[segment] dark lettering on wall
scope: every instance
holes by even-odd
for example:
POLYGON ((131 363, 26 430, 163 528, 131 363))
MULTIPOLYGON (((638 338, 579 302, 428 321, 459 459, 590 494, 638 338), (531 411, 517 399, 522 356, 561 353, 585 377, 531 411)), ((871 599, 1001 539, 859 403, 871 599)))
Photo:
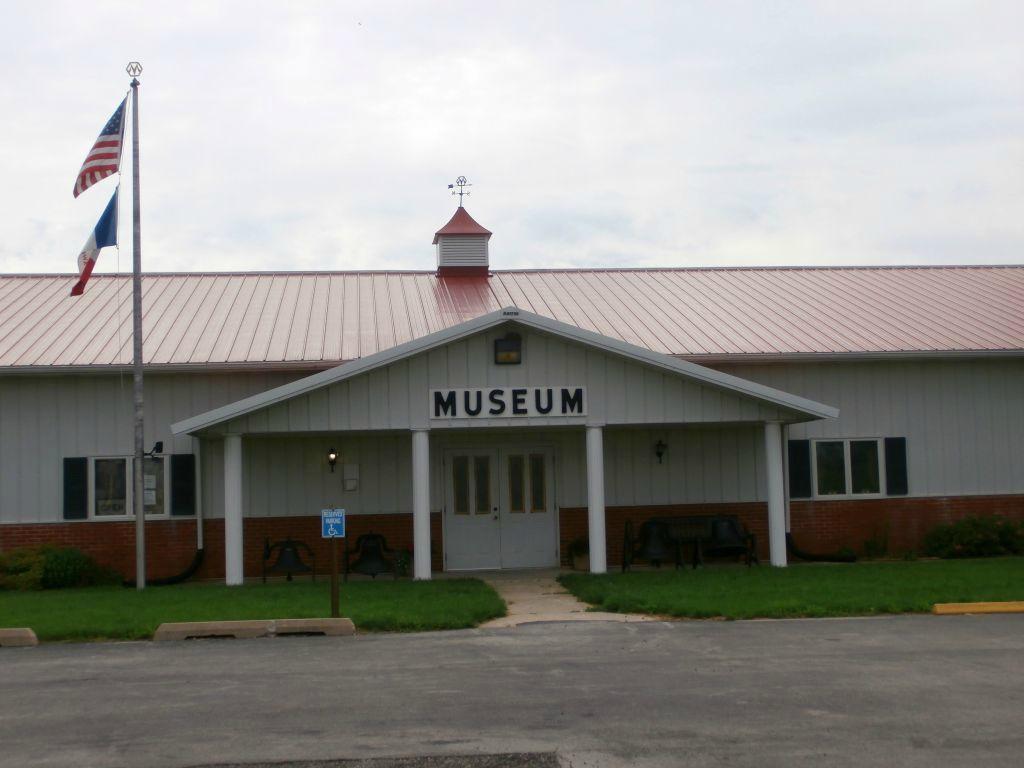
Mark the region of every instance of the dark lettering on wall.
POLYGON ((456 417, 456 399, 454 390, 445 393, 434 391, 434 418, 441 418, 443 414, 453 417, 456 417))
POLYGON ((499 415, 505 412, 506 406, 503 398, 504 394, 501 389, 492 389, 489 394, 489 400, 492 406, 489 410, 489 415, 499 415))
POLYGON ((538 389, 535 390, 535 406, 538 413, 543 414, 548 414, 552 410, 553 404, 553 395, 551 387, 544 390, 538 389), (546 393, 547 399, 546 405, 542 405, 541 400, 542 391, 546 393))
POLYGON ((563 389, 561 396, 561 410, 563 415, 575 413, 578 414, 583 414, 583 388, 577 388, 573 390, 563 389))
POLYGON ((512 389, 512 411, 513 415, 527 415, 526 401, 527 389, 512 389))
POLYGON ((472 392, 467 390, 464 394, 464 410, 467 415, 471 416, 475 416, 479 415, 482 409, 482 392, 478 391, 472 392), (470 399, 475 394, 475 406, 471 406, 470 399))

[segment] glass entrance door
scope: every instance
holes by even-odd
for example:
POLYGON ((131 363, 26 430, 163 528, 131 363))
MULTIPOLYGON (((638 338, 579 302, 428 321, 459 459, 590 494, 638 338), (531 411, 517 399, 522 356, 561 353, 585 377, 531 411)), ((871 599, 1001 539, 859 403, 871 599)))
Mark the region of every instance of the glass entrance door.
POLYGON ((444 545, 446 570, 496 569, 501 567, 500 522, 497 494, 497 451, 493 449, 471 449, 446 452, 444 466, 446 478, 445 525, 444 545))
POLYGON ((556 539, 555 509, 553 495, 553 452, 549 449, 509 448, 500 450, 500 530, 501 568, 549 567, 558 565, 556 539))

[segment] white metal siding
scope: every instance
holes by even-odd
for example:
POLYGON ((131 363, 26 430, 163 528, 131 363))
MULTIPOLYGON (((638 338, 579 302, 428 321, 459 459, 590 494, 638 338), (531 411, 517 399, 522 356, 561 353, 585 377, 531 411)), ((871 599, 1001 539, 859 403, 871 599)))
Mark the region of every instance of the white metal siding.
MULTIPOLYGON (((342 507, 352 514, 411 513, 411 437, 409 432, 378 434, 302 436, 261 436, 244 438, 245 514, 252 517, 313 515, 325 507, 342 507), (342 463, 358 463, 360 476, 358 490, 344 491, 342 483, 342 463), (336 472, 330 473, 325 454, 332 446, 340 453, 336 472)), ((605 438, 606 500, 609 505, 630 505, 754 501, 764 496, 764 481, 760 427, 750 426, 661 429, 609 429, 605 438), (669 446, 660 465, 653 447, 660 438, 669 446)), ((545 430, 438 432, 431 435, 431 510, 442 510, 446 477, 442 459, 447 449, 516 445, 554 448, 556 504, 560 507, 581 507, 587 505, 584 434, 582 430, 553 429, 545 430)), ((211 502, 206 508, 208 517, 222 517, 222 493, 218 487, 208 489, 211 502)), ((206 463, 219 465, 216 457, 206 463)))
POLYGON ((879 362, 720 366, 724 371, 839 407, 840 418, 790 426, 792 438, 907 436, 909 493, 913 496, 1024 493, 1024 360, 976 360, 962 361, 879 362))
MULTIPOLYGON (((130 455, 133 451, 132 380, 130 375, 46 376, 22 376, 0 377, 0 522, 45 522, 61 520, 63 458, 77 456, 130 455)), ((147 374, 145 381, 146 412, 145 435, 148 448, 161 439, 167 452, 189 453, 193 450, 190 436, 173 437, 169 427, 174 421, 299 378, 298 374, 272 373, 268 374, 147 374)), ((203 483, 220 483, 219 456, 220 441, 210 441, 203 454, 203 483)), ((204 505, 218 501, 204 496, 204 505)))
MULTIPOLYGON (((1024 361, 973 360, 956 362, 883 362, 728 366, 728 372, 840 407, 840 419, 791 426, 791 437, 907 436, 911 496, 1024 493, 1024 361)), ((495 369, 470 352, 488 349, 486 340, 475 340, 427 361, 428 381, 411 396, 409 371, 381 371, 372 386, 405 393, 407 398, 371 403, 369 381, 355 385, 352 402, 333 391, 265 417, 267 428, 310 423, 326 410, 331 424, 325 435, 245 437, 247 514, 307 514, 332 497, 355 511, 408 511, 410 437, 406 429, 376 436, 341 435, 342 425, 406 424, 413 408, 425 407, 427 384, 444 375, 454 387, 478 382, 511 384, 540 375, 568 383, 588 358, 555 342, 530 338, 525 366, 495 369), (332 445, 360 465, 360 490, 352 496, 340 493, 340 469, 331 476, 324 464, 324 453, 332 445)), ((60 520, 63 457, 131 453, 131 376, 0 376, 0 522, 44 522, 60 520)), ((616 505, 756 500, 763 497, 764 485, 759 426, 609 427, 605 436, 607 504, 616 505), (668 446, 664 464, 658 465, 652 448, 660 437, 668 446)), ((162 439, 169 450, 189 452, 189 438, 171 438, 170 423, 298 377, 294 374, 147 375, 147 444, 162 439)), ((501 435, 475 430, 433 430, 431 439, 433 508, 440 508, 442 447, 507 440, 515 433, 555 446, 557 458, 557 496, 560 507, 586 505, 583 429, 549 427, 501 435)), ((603 386, 608 393, 608 419, 672 412, 657 396, 658 386, 647 389, 645 375, 603 361, 603 377, 586 378, 592 409, 603 386), (623 390, 643 392, 642 407, 622 401, 623 390)), ((203 505, 207 516, 221 516, 223 471, 222 440, 203 440, 203 505)))
POLYGON ((787 419, 786 412, 778 408, 544 333, 531 332, 524 335, 523 364, 514 366, 493 364, 493 340, 505 334, 503 330, 475 336, 440 347, 231 421, 225 431, 247 434, 285 432, 407 429, 414 428, 449 429, 597 424, 639 424, 727 422, 734 423, 787 419), (429 392, 437 387, 582 386, 587 388, 587 416, 444 419, 429 419, 429 392))

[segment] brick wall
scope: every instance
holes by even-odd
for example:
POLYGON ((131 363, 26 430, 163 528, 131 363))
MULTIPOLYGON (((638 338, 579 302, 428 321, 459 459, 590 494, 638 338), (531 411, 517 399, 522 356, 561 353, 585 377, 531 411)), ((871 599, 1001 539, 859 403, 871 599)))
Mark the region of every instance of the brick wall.
MULTIPOLYGON (((792 529, 798 546, 810 552, 830 552, 847 546, 860 554, 869 540, 883 541, 890 555, 921 549, 924 534, 937 524, 951 522, 969 515, 996 515, 1024 521, 1024 495, 792 501, 792 529)), ((134 522, 89 521, 51 524, 0 525, 0 551, 25 546, 48 543, 79 548, 129 578, 134 578, 134 522)), ((620 565, 625 523, 631 519, 636 526, 649 517, 668 515, 729 514, 738 516, 757 537, 759 554, 764 561, 768 556, 767 511, 764 502, 626 507, 606 508, 607 555, 609 565, 620 565)), ((244 566, 247 577, 259 576, 265 537, 273 541, 291 537, 305 542, 316 551, 317 572, 328 573, 330 562, 329 543, 320 538, 319 516, 244 519, 244 566)), ((183 571, 193 559, 196 537, 194 520, 147 521, 146 530, 148 571, 150 578, 166 577, 183 571)), ((348 537, 353 544, 359 535, 370 531, 383 534, 393 549, 413 549, 412 514, 390 515, 356 515, 348 518, 348 537)), ((204 521, 206 559, 196 578, 222 579, 224 575, 224 532, 222 519, 204 521)), ((575 538, 588 536, 586 508, 561 508, 559 533, 563 563, 568 564, 569 543, 575 538)), ((440 513, 431 514, 432 570, 442 570, 442 523, 440 513)))
MULTIPOLYGON (((791 501, 791 529, 798 546, 808 552, 833 552, 847 546, 862 555, 868 540, 883 541, 888 552, 897 556, 909 551, 920 551, 925 534, 936 525, 955 521, 967 516, 997 515, 1024 521, 1024 495, 1004 495, 1000 496, 980 496, 791 501)), ((621 564, 625 522, 632 519, 634 526, 651 517, 671 515, 734 514, 757 536, 759 556, 765 561, 768 555, 767 508, 764 502, 747 503, 695 504, 633 507, 607 507, 606 513, 607 556, 609 565, 621 564)), ((561 508, 560 513, 560 535, 563 564, 568 564, 569 543, 574 539, 588 534, 587 508, 561 508)))
MULTIPOLYGON (((0 551, 46 543, 78 548, 121 573, 126 578, 135 578, 134 521, 83 521, 78 522, 13 525, 0 525, 0 551)), ((265 537, 272 542, 287 538, 302 540, 315 550, 317 572, 327 574, 330 568, 329 542, 320 538, 320 517, 245 518, 244 523, 244 569, 247 577, 260 576, 265 537)), ((147 521, 146 527, 147 575, 152 579, 174 575, 186 569, 194 557, 196 544, 196 520, 147 521)), ((372 532, 383 534, 391 548, 413 550, 412 514, 394 515, 353 515, 347 521, 349 541, 354 545, 356 538, 363 533, 372 532)), ((224 579, 224 520, 204 520, 205 559, 195 578, 224 579)), ((442 530, 440 513, 431 514, 432 569, 439 570, 442 566, 442 530)))
POLYGON ((890 555, 922 550, 924 535, 938 524, 954 522, 967 516, 995 515, 1017 520, 1024 520, 1024 495, 1001 495, 997 496, 973 496, 820 501, 791 501, 791 529, 798 545, 809 551, 832 551, 846 546, 862 554, 866 541, 873 540, 884 542, 890 555))

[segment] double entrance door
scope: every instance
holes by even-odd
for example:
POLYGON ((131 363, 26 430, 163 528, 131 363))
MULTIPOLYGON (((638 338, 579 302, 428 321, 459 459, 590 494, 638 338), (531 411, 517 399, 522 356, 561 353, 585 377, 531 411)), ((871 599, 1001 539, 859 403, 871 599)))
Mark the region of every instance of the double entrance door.
POLYGON ((444 459, 445 488, 444 531, 445 564, 447 570, 547 567, 558 565, 553 475, 553 451, 548 448, 482 448, 446 451, 444 459))

